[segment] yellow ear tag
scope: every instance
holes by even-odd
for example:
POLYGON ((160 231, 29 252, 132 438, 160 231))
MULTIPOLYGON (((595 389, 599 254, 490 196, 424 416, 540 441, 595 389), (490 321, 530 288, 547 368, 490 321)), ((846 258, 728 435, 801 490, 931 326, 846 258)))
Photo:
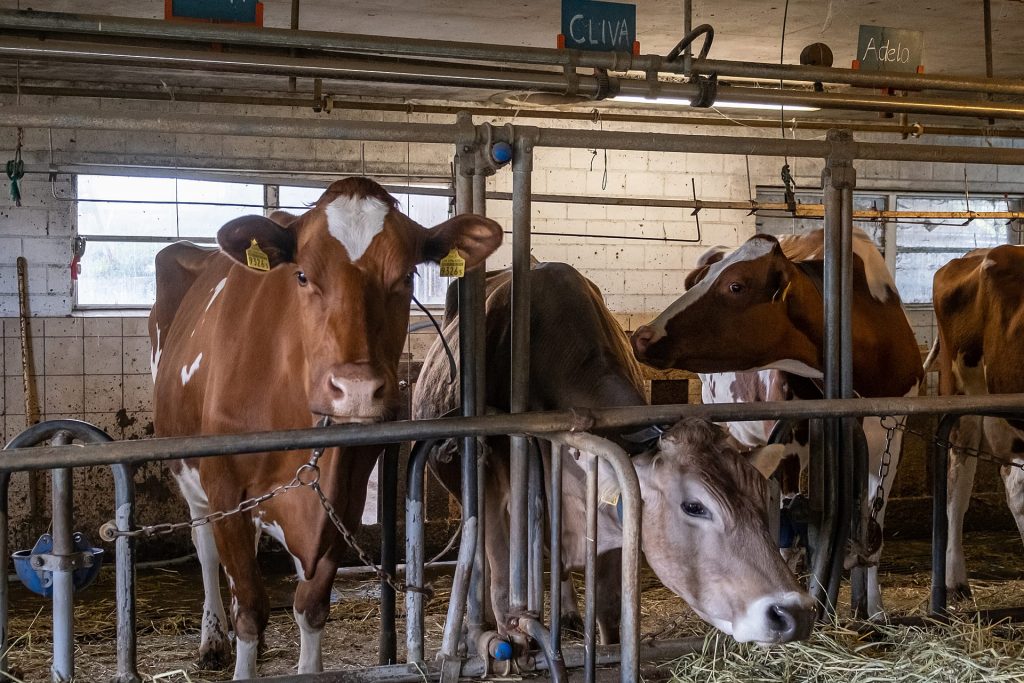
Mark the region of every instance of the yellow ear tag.
POLYGON ((253 269, 263 271, 269 271, 270 267, 269 258, 267 254, 260 249, 255 237, 251 242, 251 246, 245 250, 247 266, 253 269))
POLYGON ((459 254, 457 249, 452 248, 448 254, 440 260, 440 275, 443 277, 453 277, 460 278, 464 276, 465 272, 465 259, 459 254))
POLYGON ((792 284, 792 279, 787 284, 785 288, 782 293, 781 300, 783 303, 785 302, 789 292, 792 284))

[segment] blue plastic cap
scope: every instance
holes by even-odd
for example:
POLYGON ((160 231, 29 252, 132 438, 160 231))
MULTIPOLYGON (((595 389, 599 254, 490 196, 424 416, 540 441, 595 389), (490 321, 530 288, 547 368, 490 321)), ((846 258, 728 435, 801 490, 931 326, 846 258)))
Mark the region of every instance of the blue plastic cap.
MULTIPOLYGON (((506 661, 511 659, 513 653, 511 645, 505 641, 499 641, 495 644, 494 651, 494 658, 498 661, 506 661)), ((502 145, 506 143, 498 143, 502 145)))
POLYGON ((497 142, 492 145, 491 151, 491 155, 495 162, 503 164, 509 162, 512 158, 512 146, 506 142, 497 142))

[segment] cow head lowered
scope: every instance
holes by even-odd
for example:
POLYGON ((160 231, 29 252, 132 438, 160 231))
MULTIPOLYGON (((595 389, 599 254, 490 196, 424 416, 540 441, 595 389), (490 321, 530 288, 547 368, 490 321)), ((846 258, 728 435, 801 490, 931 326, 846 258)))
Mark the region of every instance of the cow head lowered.
POLYGON ((386 418, 397 403, 397 367, 406 333, 416 264, 439 260, 455 248, 465 260, 467 269, 478 265, 500 245, 503 231, 496 222, 476 215, 459 215, 428 230, 401 213, 395 199, 376 183, 364 178, 350 178, 333 183, 307 212, 287 222, 249 215, 230 221, 217 234, 222 251, 243 265, 248 263, 247 250, 256 245, 266 256, 267 272, 249 267, 248 271, 273 280, 282 314, 293 319, 292 333, 300 336, 306 361, 303 370, 311 412, 343 422, 367 422, 386 418))
POLYGON ((821 319, 822 304, 819 296, 808 297, 804 290, 807 280, 795 277, 796 266, 783 252, 777 240, 769 235, 756 235, 726 257, 717 249, 705 256, 705 260, 687 279, 689 289, 654 320, 636 330, 631 339, 636 357, 651 366, 681 368, 696 372, 721 372, 772 367, 780 369, 815 368, 820 366, 818 346, 804 331, 815 325, 794 325, 796 316, 821 319), (779 349, 785 349, 785 359, 778 358, 779 349))
MULTIPOLYGON (((638 475, 643 501, 642 544, 647 561, 664 585, 681 597, 705 620, 741 642, 777 643, 803 639, 809 635, 815 617, 814 600, 800 588, 770 536, 768 523, 769 493, 765 478, 729 444, 725 431, 700 419, 684 419, 668 430, 656 449, 633 459, 638 475)), ((606 501, 611 492, 604 490, 602 495, 606 501)))

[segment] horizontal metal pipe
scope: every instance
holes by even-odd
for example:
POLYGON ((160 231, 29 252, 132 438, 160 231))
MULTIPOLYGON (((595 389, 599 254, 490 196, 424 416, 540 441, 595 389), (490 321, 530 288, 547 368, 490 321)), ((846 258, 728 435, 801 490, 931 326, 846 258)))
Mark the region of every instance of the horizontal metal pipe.
POLYGON ((737 77, 842 84, 868 88, 890 88, 900 90, 939 90, 983 93, 987 92, 1011 95, 1024 95, 1024 82, 1018 79, 998 79, 994 78, 887 72, 883 74, 844 68, 706 59, 694 61, 693 71, 700 74, 718 73, 720 78, 737 77))
POLYGON ((305 30, 299 31, 266 27, 252 28, 206 23, 178 23, 147 19, 34 11, 0 10, 0 32, 19 31, 52 34, 76 33, 97 37, 115 37, 195 43, 217 43, 288 49, 318 50, 432 58, 460 59, 504 63, 561 65, 576 64, 582 67, 598 67, 618 71, 633 69, 644 71, 665 67, 674 71, 673 65, 663 65, 663 59, 657 55, 633 55, 629 53, 583 52, 545 48, 364 35, 305 30))
MULTIPOLYGON (((337 57, 328 59, 291 57, 280 55, 266 56, 221 52, 217 53, 150 47, 72 43, 48 40, 44 42, 32 39, 6 38, 0 41, 0 55, 12 58, 153 68, 194 70, 261 75, 273 75, 445 87, 535 91, 561 93, 567 89, 566 77, 556 72, 517 72, 498 67, 437 64, 428 66, 337 57)), ((594 78, 581 77, 579 83, 580 94, 591 95, 597 92, 597 82, 594 78)))
MULTIPOLYGON (((1019 119, 1024 118, 1024 105, 977 100, 899 97, 873 94, 816 92, 811 90, 742 87, 738 86, 719 86, 716 99, 747 104, 803 106, 820 109, 851 110, 898 113, 1019 119)), ((700 92, 700 87, 692 83, 658 83, 658 98, 694 99, 700 92)), ((651 86, 646 80, 622 80, 620 84, 620 95, 646 97, 651 91, 651 86)))
POLYGON ((731 404, 642 406, 598 409, 587 411, 559 411, 391 422, 371 425, 335 425, 331 427, 246 434, 156 438, 68 448, 43 447, 10 449, 0 463, 0 472, 131 463, 229 454, 311 449, 320 446, 354 446, 433 438, 519 434, 539 434, 580 429, 580 414, 590 415, 594 420, 587 429, 610 429, 631 426, 672 423, 688 416, 719 422, 799 418, 831 416, 844 417, 925 414, 972 414, 1003 415, 1024 414, 1024 393, 973 397, 872 398, 731 404))
MULTIPOLYGON (((189 91, 179 87, 171 94, 164 90, 130 90, 125 87, 78 87, 74 88, 28 85, 23 83, 19 86, 0 84, 0 93, 29 95, 196 102, 285 107, 309 107, 316 103, 309 96, 293 95, 271 95, 261 96, 189 91)), ((568 111, 545 109, 532 110, 519 108, 454 106, 410 103, 348 101, 332 99, 333 111, 396 111, 404 113, 455 114, 463 110, 474 116, 551 120, 576 120, 593 122, 594 111, 568 111)), ((965 136, 995 138, 1024 138, 1024 130, 1012 128, 889 124, 862 122, 843 122, 843 127, 852 131, 907 135, 965 136)), ((599 118, 606 122, 624 122, 698 126, 735 126, 778 129, 778 120, 733 117, 627 113, 623 110, 603 108, 599 118)), ((836 127, 836 122, 801 118, 795 126, 802 130, 827 130, 836 127)))

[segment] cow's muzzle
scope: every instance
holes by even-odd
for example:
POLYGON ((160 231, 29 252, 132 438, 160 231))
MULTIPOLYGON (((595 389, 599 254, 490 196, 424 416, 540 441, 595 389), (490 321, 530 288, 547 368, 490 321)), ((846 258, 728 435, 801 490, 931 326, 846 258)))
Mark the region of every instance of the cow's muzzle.
POLYGON ((815 610, 800 605, 784 604, 773 604, 768 607, 766 619, 772 632, 777 635, 775 642, 787 642, 806 639, 810 635, 816 615, 815 610))

